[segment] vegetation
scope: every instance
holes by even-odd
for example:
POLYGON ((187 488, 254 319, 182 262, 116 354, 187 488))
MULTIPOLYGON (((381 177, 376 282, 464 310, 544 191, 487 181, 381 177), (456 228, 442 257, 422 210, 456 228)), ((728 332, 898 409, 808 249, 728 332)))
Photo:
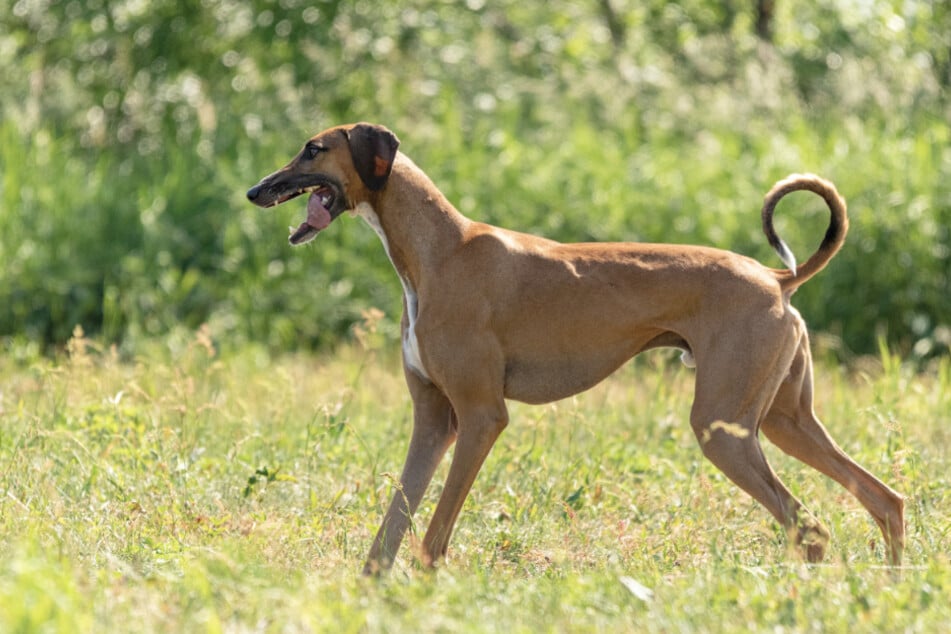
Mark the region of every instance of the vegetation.
MULTIPOLYGON (((951 171, 949 105, 951 12, 941 3, 873 2, 648 2, 550 3, 414 0, 387 3, 283 0, 181 2, 0 0, 0 252, 0 337, 61 347, 77 324, 128 351, 150 336, 192 330, 205 322, 229 346, 252 340, 283 350, 333 344, 372 305, 385 311, 391 332, 398 317, 399 288, 372 231, 345 218, 309 250, 291 251, 282 228, 299 221, 289 209, 261 213, 242 198, 249 185, 287 161, 309 135, 331 124, 362 119, 385 123, 401 136, 404 147, 465 214, 565 240, 638 240, 709 243, 779 265, 758 230, 758 203, 772 182, 794 171, 814 171, 834 180, 850 203, 853 233, 828 272, 797 294, 797 306, 842 354, 875 352, 878 339, 922 360, 948 351, 951 306, 951 171)), ((788 241, 803 258, 817 246, 826 220, 822 205, 804 195, 779 211, 788 241)))
MULTIPOLYGON (((50 361, 19 350, 0 359, 0 630, 6 632, 199 631, 307 632, 774 631, 941 632, 951 617, 951 525, 948 518, 951 365, 946 358, 929 373, 917 374, 887 353, 847 373, 839 366, 819 367, 818 409, 835 437, 856 459, 907 496, 908 543, 906 565, 898 576, 883 568, 884 552, 877 526, 845 490, 766 444, 771 462, 789 485, 832 530, 833 542, 824 566, 798 562, 771 517, 703 459, 687 423, 693 372, 654 352, 584 396, 541 408, 512 404, 512 421, 486 463, 464 508, 446 565, 433 573, 418 570, 406 545, 392 575, 379 582, 362 579, 358 572, 392 490, 408 440, 411 410, 397 363, 383 337, 364 326, 366 348, 343 348, 330 357, 297 356, 270 358, 262 347, 247 346, 237 355, 219 356, 203 330, 181 348, 154 346, 132 363, 78 335, 69 344, 69 357, 50 361)), ((420 535, 431 514, 446 471, 444 463, 418 514, 420 535)))
MULTIPOLYGON (((948 430, 951 407, 951 41, 951 12, 945 3, 829 0, 522 2, 515 1, 167 0, 0 0, 0 570, 0 632, 592 631, 941 631, 951 617, 948 430), (287 161, 311 133, 356 119, 384 123, 464 214, 560 239, 689 242, 728 248, 779 266, 759 231, 759 203, 772 182, 792 172, 816 172, 833 180, 849 202, 852 229, 844 250, 794 301, 818 336, 817 408, 838 441, 857 460, 907 496, 909 544, 901 573, 885 570, 881 537, 867 514, 837 485, 768 447, 773 466, 834 534, 826 565, 799 562, 769 516, 702 458, 687 424, 693 374, 661 351, 644 356, 588 394, 544 407, 511 406, 512 421, 483 469, 462 514, 446 565, 434 572, 418 571, 407 544, 392 575, 376 582, 357 575, 403 459, 412 414, 398 364, 399 286, 374 233, 345 216, 309 248, 290 250, 282 227, 299 222, 304 206, 261 212, 243 198, 250 185, 287 161)), ((819 200, 798 194, 778 209, 777 227, 802 259, 817 246, 828 219, 819 200)), ((446 465, 420 508, 418 534, 431 515, 446 465)))

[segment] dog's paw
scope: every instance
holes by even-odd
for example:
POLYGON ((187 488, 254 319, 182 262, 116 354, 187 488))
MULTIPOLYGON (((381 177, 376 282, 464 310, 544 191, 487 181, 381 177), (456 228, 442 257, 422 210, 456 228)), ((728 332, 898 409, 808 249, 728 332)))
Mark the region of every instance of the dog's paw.
POLYGON ((816 519, 810 516, 803 516, 798 522, 796 533, 795 543, 801 550, 807 562, 812 563, 818 563, 822 561, 831 536, 828 530, 816 519))

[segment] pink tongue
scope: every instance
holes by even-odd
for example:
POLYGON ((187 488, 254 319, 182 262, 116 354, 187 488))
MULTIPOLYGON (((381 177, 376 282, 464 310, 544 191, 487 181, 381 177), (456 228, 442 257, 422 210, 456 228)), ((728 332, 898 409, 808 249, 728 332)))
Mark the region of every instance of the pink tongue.
POLYGON ((319 195, 315 192, 310 194, 307 203, 307 215, 306 224, 319 231, 329 226, 331 219, 329 211, 321 204, 319 195))

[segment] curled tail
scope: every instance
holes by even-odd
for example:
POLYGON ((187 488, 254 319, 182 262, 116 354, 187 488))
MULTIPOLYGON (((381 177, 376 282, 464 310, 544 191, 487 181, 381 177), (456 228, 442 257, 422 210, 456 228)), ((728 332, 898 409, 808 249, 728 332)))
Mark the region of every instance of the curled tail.
POLYGON ((848 220, 845 202, 832 183, 814 175, 808 174, 804 175, 794 174, 776 183, 765 197, 762 212, 763 230, 769 243, 790 270, 779 277, 782 290, 790 293, 823 269, 843 245, 848 229, 848 220), (830 223, 823 240, 817 251, 805 263, 797 267, 796 260, 790 249, 777 234, 773 226, 773 211, 780 200, 792 191, 807 190, 820 195, 828 205, 831 214, 830 223))

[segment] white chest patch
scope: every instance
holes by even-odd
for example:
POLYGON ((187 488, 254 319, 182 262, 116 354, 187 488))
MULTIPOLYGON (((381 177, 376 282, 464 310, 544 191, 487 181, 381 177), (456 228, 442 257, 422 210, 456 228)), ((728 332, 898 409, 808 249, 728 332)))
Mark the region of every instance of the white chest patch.
MULTIPOLYGON (((415 330, 418 307, 418 299, 415 290, 394 265, 397 274, 403 288, 407 314, 408 326, 402 337, 402 349, 405 362, 414 372, 427 381, 432 381, 424 368, 421 360, 418 341, 415 330)), ((392 264, 392 259, 387 238, 377 215, 370 203, 359 203, 354 210, 355 214, 364 219, 379 237, 386 253, 392 264)))

